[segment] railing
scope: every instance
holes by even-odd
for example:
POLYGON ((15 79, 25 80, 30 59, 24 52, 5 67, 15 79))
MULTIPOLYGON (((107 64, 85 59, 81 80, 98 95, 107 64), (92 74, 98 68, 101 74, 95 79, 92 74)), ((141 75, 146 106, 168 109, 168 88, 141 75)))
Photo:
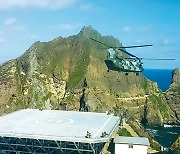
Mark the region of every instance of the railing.
POLYGON ((61 141, 33 139, 24 138, 4 137, 0 136, 0 153, 4 154, 11 153, 15 153, 17 154, 21 153, 26 154, 31 153, 44 153, 51 154, 56 153, 60 154, 77 153, 81 154, 85 153, 92 154, 97 154, 101 153, 105 143, 89 143, 73 142, 61 141))

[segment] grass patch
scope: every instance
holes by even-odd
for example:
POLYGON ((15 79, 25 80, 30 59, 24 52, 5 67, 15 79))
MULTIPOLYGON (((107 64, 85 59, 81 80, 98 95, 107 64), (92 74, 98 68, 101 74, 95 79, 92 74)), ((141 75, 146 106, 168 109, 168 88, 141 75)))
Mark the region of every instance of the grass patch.
POLYGON ((67 96, 66 99, 68 101, 73 101, 73 96, 71 95, 69 96, 67 96))
POLYGON ((80 82, 81 80, 82 82, 82 78, 83 80, 87 71, 87 69, 89 62, 89 53, 88 51, 84 51, 81 54, 81 56, 78 60, 74 65, 74 69, 72 73, 70 75, 69 79, 67 83, 68 87, 73 88, 77 86, 80 82))
POLYGON ((133 136, 129 133, 131 132, 128 132, 126 128, 123 128, 118 130, 118 135, 121 136, 126 136, 131 137, 133 136))
POLYGON ((155 104, 156 104, 160 111, 163 117, 169 118, 168 117, 168 113, 167 112, 168 110, 166 106, 163 102, 161 97, 159 96, 157 96, 153 94, 149 96, 150 100, 155 104))
POLYGON ((42 101, 44 102, 48 100, 52 95, 51 91, 50 93, 49 91, 47 95, 42 97, 42 101))

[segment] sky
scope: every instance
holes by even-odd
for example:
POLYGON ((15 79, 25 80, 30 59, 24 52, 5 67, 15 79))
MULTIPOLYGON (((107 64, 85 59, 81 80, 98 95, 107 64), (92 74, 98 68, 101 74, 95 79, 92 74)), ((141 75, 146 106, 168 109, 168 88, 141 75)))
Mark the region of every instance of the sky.
POLYGON ((133 45, 152 44, 152 47, 128 49, 128 52, 142 58, 175 58, 175 61, 152 61, 144 60, 143 63, 145 68, 163 69, 169 69, 180 68, 180 0, 90 0, 15 0, 0 0, 0 63, 16 58, 23 54, 35 41, 49 41, 59 36, 66 37, 77 34, 85 26, 91 26, 103 35, 111 35, 117 38, 125 46, 133 45))

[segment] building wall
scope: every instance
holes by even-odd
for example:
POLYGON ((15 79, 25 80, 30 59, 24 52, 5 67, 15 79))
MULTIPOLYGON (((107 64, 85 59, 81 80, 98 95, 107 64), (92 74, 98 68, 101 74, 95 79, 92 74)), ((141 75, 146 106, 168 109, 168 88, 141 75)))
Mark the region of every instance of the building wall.
POLYGON ((147 154, 147 146, 141 145, 135 145, 121 144, 115 144, 115 154, 147 154))

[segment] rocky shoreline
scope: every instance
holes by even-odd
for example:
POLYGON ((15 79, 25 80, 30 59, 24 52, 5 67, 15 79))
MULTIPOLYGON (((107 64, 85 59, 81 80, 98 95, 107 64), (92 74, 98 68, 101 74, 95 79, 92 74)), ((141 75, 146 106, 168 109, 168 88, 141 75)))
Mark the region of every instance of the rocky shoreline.
POLYGON ((175 151, 178 153, 180 153, 180 136, 173 142, 172 143, 170 147, 170 150, 175 151))

